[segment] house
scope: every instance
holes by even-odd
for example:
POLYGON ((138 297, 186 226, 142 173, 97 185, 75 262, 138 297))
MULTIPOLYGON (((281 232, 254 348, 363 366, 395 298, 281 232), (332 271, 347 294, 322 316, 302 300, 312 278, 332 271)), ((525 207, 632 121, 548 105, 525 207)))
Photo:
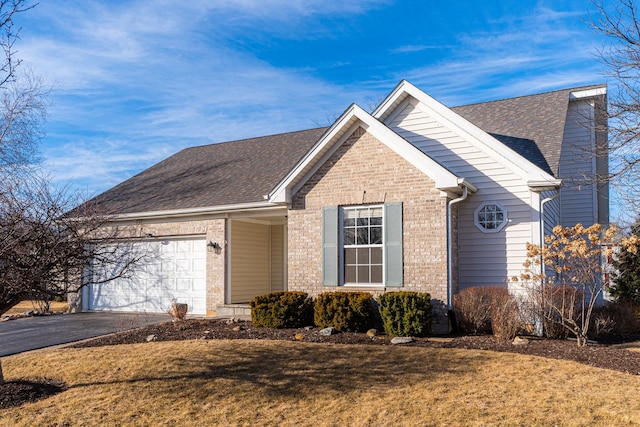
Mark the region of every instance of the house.
POLYGON ((446 331, 452 297, 460 288, 505 284, 508 277, 519 274, 526 257, 526 242, 538 243, 556 225, 608 223, 608 187, 584 179, 607 171, 607 156, 595 156, 595 147, 606 147, 606 85, 581 87, 452 108, 448 108, 408 82, 403 80, 371 114, 353 104, 329 127, 187 148, 96 197, 93 201, 114 214, 113 224, 130 230, 136 244, 151 248, 161 255, 135 278, 86 287, 83 294, 83 309, 102 310, 165 311, 173 299, 190 304, 192 314, 209 315, 246 310, 246 303, 257 295, 279 290, 305 291, 313 296, 326 291, 369 291, 376 295, 387 291, 410 290, 431 293, 435 309, 435 330, 446 331))

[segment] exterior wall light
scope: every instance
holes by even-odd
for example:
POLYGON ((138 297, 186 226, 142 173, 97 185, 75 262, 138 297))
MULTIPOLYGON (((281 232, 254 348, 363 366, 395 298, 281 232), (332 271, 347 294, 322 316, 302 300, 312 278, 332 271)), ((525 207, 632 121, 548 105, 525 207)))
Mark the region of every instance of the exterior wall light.
POLYGON ((207 248, 208 252, 214 252, 218 255, 221 251, 221 246, 216 242, 209 241, 207 244, 207 248))

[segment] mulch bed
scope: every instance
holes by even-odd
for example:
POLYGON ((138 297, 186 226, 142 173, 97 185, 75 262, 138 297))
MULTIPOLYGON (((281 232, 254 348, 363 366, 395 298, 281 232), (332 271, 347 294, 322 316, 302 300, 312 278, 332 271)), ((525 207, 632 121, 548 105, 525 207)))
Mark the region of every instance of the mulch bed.
MULTIPOLYGON (((256 328, 248 321, 231 321, 207 319, 203 320, 191 319, 181 322, 167 322, 113 334, 76 343, 70 347, 79 348, 138 343, 145 343, 151 341, 170 341, 200 339, 205 340, 222 339, 279 340, 340 344, 391 345, 391 338, 385 335, 369 336, 364 333, 338 333, 328 336, 319 334, 319 328, 277 329, 256 328)), ((411 343, 401 345, 417 347, 470 349, 517 353, 556 359, 573 361, 595 367, 614 370, 640 376, 640 352, 635 352, 605 344, 591 344, 587 347, 579 348, 575 341, 528 338, 529 342, 523 345, 515 345, 511 342, 497 340, 490 336, 461 336, 450 339, 426 338, 417 338, 411 343)), ((25 403, 43 399, 60 392, 66 388, 65 384, 45 379, 33 381, 8 381, 0 386, 0 409, 19 406, 25 403)))
MULTIPOLYGON (((283 340, 288 341, 296 340, 296 334, 303 334, 302 341, 307 342, 346 344, 391 345, 391 338, 385 335, 380 335, 371 337, 364 333, 338 333, 328 336, 321 335, 318 328, 310 329, 278 329, 256 328, 248 321, 201 320, 192 319, 176 323, 168 322, 123 332, 77 343, 72 346, 77 348, 120 344, 141 343, 152 341, 165 341, 199 339, 209 340, 215 339, 283 340)), ((402 345, 420 347, 474 349, 518 353, 557 359, 569 360, 600 368, 610 369, 640 376, 640 352, 635 352, 605 344, 593 344, 580 348, 573 340, 553 340, 530 338, 527 345, 515 345, 508 341, 497 340, 490 336, 461 336, 446 340, 431 338, 416 338, 414 342, 402 345)))
POLYGON ((24 404, 38 401, 47 398, 63 391, 66 389, 66 385, 61 382, 44 378, 30 381, 24 380, 7 381, 0 385, 0 409, 5 409, 20 406, 24 404))

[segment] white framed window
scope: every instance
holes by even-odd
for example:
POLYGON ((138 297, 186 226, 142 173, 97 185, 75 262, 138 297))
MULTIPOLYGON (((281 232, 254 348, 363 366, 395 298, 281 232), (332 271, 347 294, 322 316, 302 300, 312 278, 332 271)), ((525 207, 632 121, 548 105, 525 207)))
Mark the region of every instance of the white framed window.
POLYGON ((508 221, 508 215, 507 210, 500 202, 484 202, 474 211, 474 223, 480 230, 486 233, 494 233, 502 230, 508 221))
POLYGON ((343 257, 342 261, 342 276, 344 285, 382 285, 384 281, 384 209, 382 205, 371 205, 373 206, 342 207, 342 224, 341 235, 343 257))

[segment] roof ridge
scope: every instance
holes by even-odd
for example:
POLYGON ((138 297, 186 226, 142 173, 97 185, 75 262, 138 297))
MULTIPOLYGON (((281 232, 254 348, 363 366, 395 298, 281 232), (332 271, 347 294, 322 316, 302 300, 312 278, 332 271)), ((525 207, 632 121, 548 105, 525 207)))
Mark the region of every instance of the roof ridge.
POLYGON ((235 140, 214 142, 206 144, 187 147, 179 151, 185 151, 193 149, 198 149, 215 145, 221 145, 225 144, 243 142, 260 139, 282 136, 287 135, 292 135, 298 133, 313 131, 323 129, 327 129, 329 126, 321 126, 313 128, 303 129, 287 132, 282 132, 273 134, 250 137, 235 140))
POLYGON ((607 87, 607 83, 598 83, 600 84, 587 85, 574 87, 570 87, 561 89, 557 89, 549 91, 509 97, 496 99, 487 101, 477 102, 449 107, 449 108, 453 109, 476 105, 487 104, 491 103, 496 102, 506 101, 515 99, 531 97, 538 96, 548 95, 560 92, 569 91, 578 91, 603 87, 607 87))

